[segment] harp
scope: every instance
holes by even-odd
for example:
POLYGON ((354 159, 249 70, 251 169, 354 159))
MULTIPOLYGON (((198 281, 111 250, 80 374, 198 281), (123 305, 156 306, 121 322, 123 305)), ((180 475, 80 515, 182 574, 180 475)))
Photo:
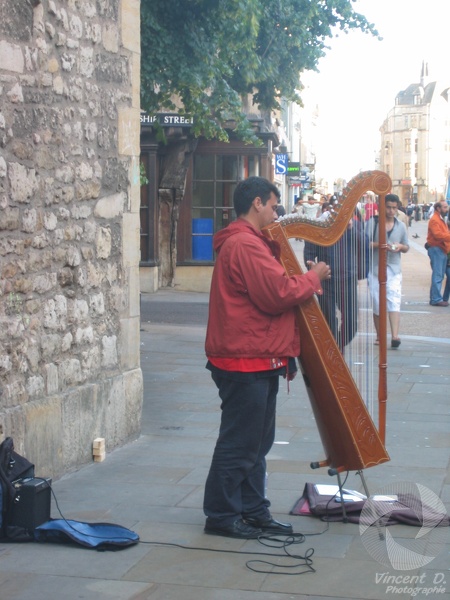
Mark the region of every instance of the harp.
MULTIPOLYGON (((312 297, 298 307, 298 319, 302 349, 299 362, 325 453, 325 460, 311 463, 312 468, 328 466, 330 476, 345 471, 358 471, 381 464, 390 460, 384 445, 386 400, 387 394, 386 375, 386 246, 384 220, 384 210, 380 210, 380 253, 379 262, 380 284, 380 341, 378 395, 380 410, 378 431, 367 409, 356 383, 323 315, 316 298, 312 297)), ((391 188, 391 179, 382 171, 366 171, 351 180, 343 192, 343 201, 334 212, 331 219, 325 223, 303 219, 295 216, 284 218, 264 228, 263 232, 266 236, 279 242, 281 249, 281 261, 288 276, 302 274, 302 270, 290 245, 289 238, 299 238, 324 246, 330 246, 340 239, 353 215, 357 202, 369 190, 380 196, 381 204, 391 188)))

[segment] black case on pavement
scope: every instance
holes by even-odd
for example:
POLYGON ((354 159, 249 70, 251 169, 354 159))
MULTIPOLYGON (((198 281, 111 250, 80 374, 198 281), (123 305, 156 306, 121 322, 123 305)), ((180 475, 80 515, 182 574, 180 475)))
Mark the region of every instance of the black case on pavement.
POLYGON ((12 503, 10 515, 8 524, 13 526, 22 527, 31 532, 39 525, 50 520, 51 500, 51 486, 52 480, 48 478, 26 478, 14 482, 13 484, 16 490, 16 494, 12 503))

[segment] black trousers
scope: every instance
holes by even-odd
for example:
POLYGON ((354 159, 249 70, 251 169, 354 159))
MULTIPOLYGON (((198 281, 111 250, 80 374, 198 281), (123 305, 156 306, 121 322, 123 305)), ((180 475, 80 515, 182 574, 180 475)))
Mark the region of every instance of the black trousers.
POLYGON ((211 367, 212 377, 218 388, 221 401, 221 419, 220 430, 205 487, 204 504, 204 512, 210 524, 215 526, 232 524, 237 518, 246 517, 267 518, 270 514, 269 510, 270 502, 265 496, 266 464, 266 456, 274 443, 275 429, 276 399, 279 385, 279 370, 262 374, 240 373, 233 379, 226 372, 211 367))

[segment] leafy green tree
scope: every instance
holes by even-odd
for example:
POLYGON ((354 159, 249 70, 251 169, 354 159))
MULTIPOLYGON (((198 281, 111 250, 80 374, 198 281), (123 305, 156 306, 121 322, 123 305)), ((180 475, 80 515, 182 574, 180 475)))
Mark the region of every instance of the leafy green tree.
POLYGON ((223 125, 228 121, 235 120, 237 135, 248 141, 252 139, 252 130, 242 110, 242 96, 252 94, 253 100, 261 109, 270 110, 278 107, 281 98, 300 103, 301 82, 300 75, 304 70, 317 70, 318 61, 325 54, 327 41, 340 32, 347 32, 355 28, 373 35, 378 35, 373 25, 362 15, 353 10, 352 0, 141 0, 141 106, 150 114, 163 110, 174 110, 177 97, 181 101, 184 113, 195 117, 194 134, 224 140, 229 139, 223 125))

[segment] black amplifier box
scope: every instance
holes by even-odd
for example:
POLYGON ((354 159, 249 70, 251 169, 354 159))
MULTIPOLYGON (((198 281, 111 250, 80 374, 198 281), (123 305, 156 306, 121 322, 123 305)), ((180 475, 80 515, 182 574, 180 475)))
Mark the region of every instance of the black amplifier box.
POLYGON ((31 531, 40 525, 50 520, 51 498, 51 486, 52 480, 49 478, 26 478, 15 481, 13 484, 16 490, 16 494, 11 509, 9 524, 24 528, 31 531))

